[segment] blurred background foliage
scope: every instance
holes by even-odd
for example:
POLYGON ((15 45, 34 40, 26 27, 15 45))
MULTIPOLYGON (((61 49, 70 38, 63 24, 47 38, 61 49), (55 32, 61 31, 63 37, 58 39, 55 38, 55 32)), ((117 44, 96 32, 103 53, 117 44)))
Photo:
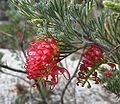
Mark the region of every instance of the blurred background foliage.
MULTIPOLYGON (((25 41, 23 41, 21 42, 27 43, 32 36, 36 34, 35 32, 35 28, 29 23, 27 22, 26 18, 20 15, 16 7, 8 0, 0 0, 0 48, 18 49, 18 45, 19 43, 17 37, 18 39, 17 34, 17 32, 21 32, 22 36, 21 35, 21 39, 25 41)), ((28 44, 24 44, 24 48, 25 46, 26 45, 28 44)))

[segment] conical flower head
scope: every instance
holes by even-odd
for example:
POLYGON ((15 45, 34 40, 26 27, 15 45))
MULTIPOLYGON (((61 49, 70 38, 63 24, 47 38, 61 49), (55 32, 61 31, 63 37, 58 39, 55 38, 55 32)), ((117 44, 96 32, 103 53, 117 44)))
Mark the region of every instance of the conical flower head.
POLYGON ((57 65, 59 56, 60 55, 59 50, 59 46, 57 40, 52 37, 45 36, 43 37, 39 37, 33 38, 31 42, 30 43, 29 48, 25 51, 27 59, 26 60, 25 68, 27 73, 27 77, 30 79, 36 79, 34 80, 40 79, 41 79, 41 80, 44 84, 45 86, 47 81, 49 85, 54 86, 57 84, 58 80, 58 73, 61 72, 64 76, 64 72, 67 72, 68 76, 69 78, 69 74, 66 70, 65 68, 60 67, 57 65))

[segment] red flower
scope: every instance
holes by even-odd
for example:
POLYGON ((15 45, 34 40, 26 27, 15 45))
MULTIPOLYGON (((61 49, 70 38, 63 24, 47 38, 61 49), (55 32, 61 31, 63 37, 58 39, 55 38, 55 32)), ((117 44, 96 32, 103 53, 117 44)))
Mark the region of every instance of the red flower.
POLYGON ((103 71, 101 72, 103 72, 103 76, 108 77, 112 76, 113 71, 117 70, 116 69, 116 64, 111 62, 109 62, 109 60, 105 57, 104 56, 102 50, 97 46, 93 44, 89 46, 85 49, 85 50, 83 54, 82 61, 81 59, 80 69, 78 73, 78 83, 76 84, 81 83, 82 83, 82 86, 84 86, 86 82, 89 82, 87 81, 93 79, 91 80, 95 81, 95 84, 99 84, 101 81, 99 77, 99 72, 103 71), (102 64, 105 64, 106 63, 110 66, 112 70, 106 69, 108 68, 104 68, 101 70, 99 70, 99 66, 102 64))
POLYGON ((94 62, 95 61, 99 61, 103 55, 103 54, 100 48, 97 46, 93 44, 91 46, 87 47, 86 51, 84 52, 83 57, 88 59, 89 60, 94 62))
POLYGON ((90 60, 85 58, 84 57, 82 61, 85 67, 90 67, 94 66, 94 63, 90 60))
POLYGON ((98 48, 99 47, 93 44, 86 48, 85 52, 83 54, 82 62, 81 62, 82 64, 80 65, 80 69, 84 68, 83 69, 88 67, 92 67, 95 66, 96 62, 98 62, 101 61, 101 57, 103 56, 103 53, 102 53, 101 49, 98 48), (81 65, 82 65, 82 66, 81 65))
MULTIPOLYGON (((97 69, 94 69, 94 66, 101 61, 102 61, 103 53, 101 49, 97 46, 93 44, 89 46, 88 46, 84 52, 83 55, 82 60, 80 65, 80 69, 78 73, 78 79, 83 81, 80 82, 84 82, 85 79, 85 81, 88 80, 91 76, 91 75, 95 78, 92 80, 94 80, 96 84, 100 82, 98 76, 98 74, 95 70, 97 69), (93 71, 92 69, 93 67, 93 71)), ((84 84, 83 85, 84 87, 84 84)))
POLYGON ((50 85, 50 89, 54 88, 54 87, 58 82, 58 75, 60 71, 63 75, 64 75, 66 79, 69 79, 70 76, 68 72, 65 68, 57 66, 58 60, 59 55, 60 55, 59 51, 59 47, 57 41, 57 40, 52 37, 44 36, 46 37, 43 37, 33 38, 28 49, 25 52, 27 57, 25 67, 26 71, 28 76, 26 76, 30 79, 35 79, 35 80, 39 78, 40 78, 44 85, 45 87, 47 83, 48 84, 50 85), (68 76, 65 75, 66 72, 68 76))

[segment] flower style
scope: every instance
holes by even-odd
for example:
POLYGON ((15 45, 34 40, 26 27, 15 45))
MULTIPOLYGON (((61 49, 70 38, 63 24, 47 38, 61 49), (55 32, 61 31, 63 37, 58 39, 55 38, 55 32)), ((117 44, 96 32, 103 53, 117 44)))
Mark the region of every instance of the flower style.
POLYGON ((33 38, 31 42, 30 43, 29 48, 25 51, 27 59, 26 60, 25 68, 27 73, 27 77, 30 79, 38 80, 42 81, 43 85, 46 86, 46 84, 50 85, 50 89, 53 89, 58 82, 58 75, 60 71, 63 75, 64 75, 67 80, 68 78, 69 80, 70 76, 67 70, 68 69, 62 68, 64 67, 59 67, 57 64, 59 60, 60 59, 58 59, 60 55, 59 50, 60 47, 59 46, 57 42, 57 40, 52 37, 46 36, 42 36, 44 37, 39 37, 33 38), (68 76, 67 77, 65 73, 67 73, 68 76))

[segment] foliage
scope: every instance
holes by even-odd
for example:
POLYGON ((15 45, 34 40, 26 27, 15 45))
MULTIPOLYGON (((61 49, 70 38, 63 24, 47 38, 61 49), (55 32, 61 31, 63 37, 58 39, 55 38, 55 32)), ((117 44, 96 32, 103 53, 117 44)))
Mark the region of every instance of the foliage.
MULTIPOLYGON (((22 16, 20 14, 17 9, 10 1, 6 1, 6 2, 3 0, 4 1, 0 1, 1 2, 3 3, 3 8, 2 6, 1 10, 4 10, 4 14, 5 14, 7 18, 8 16, 8 20, 2 21, 0 21, 0 43, 2 48, 10 48, 15 49, 19 47, 18 44, 22 44, 18 42, 21 42, 19 41, 18 40, 16 34, 17 32, 21 32, 22 36, 22 40, 27 43, 31 37, 34 33, 35 35, 35 31, 34 31, 35 29, 31 24, 27 23, 25 18, 22 16)), ((26 45, 23 47, 27 47, 27 44, 26 45)))
POLYGON ((105 1, 103 2, 104 6, 108 7, 116 11, 120 12, 120 2, 119 4, 120 0, 118 3, 110 1, 105 1))

